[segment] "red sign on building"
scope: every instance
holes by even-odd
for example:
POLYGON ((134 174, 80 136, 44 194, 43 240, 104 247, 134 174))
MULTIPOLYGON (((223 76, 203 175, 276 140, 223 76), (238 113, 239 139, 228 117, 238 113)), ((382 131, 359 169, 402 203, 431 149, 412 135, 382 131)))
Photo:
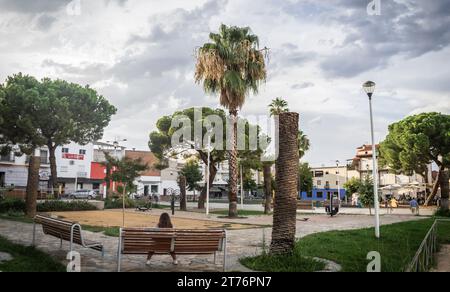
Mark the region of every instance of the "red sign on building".
POLYGON ((78 160, 84 160, 84 155, 78 154, 63 153, 62 156, 63 159, 78 160))

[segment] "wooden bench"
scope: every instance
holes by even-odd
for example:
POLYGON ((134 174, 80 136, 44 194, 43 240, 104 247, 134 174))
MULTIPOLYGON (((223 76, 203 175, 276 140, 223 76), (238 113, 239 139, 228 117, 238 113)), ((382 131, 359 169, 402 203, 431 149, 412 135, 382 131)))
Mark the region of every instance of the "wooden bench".
POLYGON ((160 254, 167 254, 174 253, 177 255, 214 255, 214 263, 216 263, 217 256, 217 252, 223 252, 223 271, 226 271, 226 259, 227 255, 226 246, 226 230, 186 230, 164 229, 132 228, 125 228, 120 230, 120 235, 118 249, 118 272, 120 272, 122 255, 148 255, 149 253, 160 254))
POLYGON ((41 224, 45 235, 49 235, 58 238, 61 242, 60 247, 62 248, 63 241, 68 241, 70 244, 70 252, 74 251, 73 250, 73 244, 77 244, 85 248, 89 248, 98 251, 102 253, 102 258, 104 255, 104 248, 102 243, 86 240, 82 235, 82 230, 81 226, 77 223, 51 218, 52 217, 37 215, 34 220, 33 233, 33 246, 35 246, 36 236, 36 224, 41 224))
POLYGON ((315 210, 314 203, 313 201, 298 201, 297 204, 297 210, 315 210))

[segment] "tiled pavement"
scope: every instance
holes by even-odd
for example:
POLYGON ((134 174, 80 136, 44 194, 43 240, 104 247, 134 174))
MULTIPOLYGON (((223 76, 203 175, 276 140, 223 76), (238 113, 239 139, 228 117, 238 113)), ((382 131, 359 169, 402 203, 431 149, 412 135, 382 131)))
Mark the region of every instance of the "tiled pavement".
MULTIPOLYGON (((122 263, 122 271, 128 272, 135 271, 153 272, 157 271, 168 272, 207 272, 222 271, 222 258, 219 254, 217 265, 214 265, 212 256, 179 256, 179 266, 172 265, 170 256, 155 256, 150 266, 145 265, 145 256, 124 256, 122 263)), ((255 255, 261 252, 262 240, 265 233, 266 244, 270 243, 271 228, 252 228, 254 229, 232 230, 228 231, 228 259, 227 271, 247 271, 244 267, 238 263, 238 258, 255 255)), ((373 217, 368 216, 348 215, 331 218, 323 215, 309 216, 309 222, 299 221, 306 216, 299 216, 297 226, 297 237, 302 237, 314 233, 333 230, 341 230, 363 228, 373 226, 373 217)), ((75 251, 81 252, 82 272, 112 272, 117 270, 117 256, 118 238, 109 237, 99 233, 85 232, 86 239, 103 242, 106 252, 104 259, 100 253, 90 250, 76 247, 75 251)), ((13 242, 25 245, 30 245, 32 240, 32 224, 0 220, 0 234, 13 242)), ((64 243, 61 250, 59 240, 52 237, 43 235, 41 228, 37 228, 38 232, 37 239, 37 248, 52 255, 62 262, 67 263, 66 258, 69 243, 64 243)), ((212 215, 209 220, 255 224, 265 225, 271 223, 272 216, 258 216, 246 219, 232 220, 219 218, 212 215)), ((382 224, 389 224, 418 219, 417 217, 409 216, 390 215, 381 217, 382 224)), ((203 214, 184 212, 176 212, 180 218, 205 219, 203 214)), ((162 211, 155 211, 155 215, 162 211)))

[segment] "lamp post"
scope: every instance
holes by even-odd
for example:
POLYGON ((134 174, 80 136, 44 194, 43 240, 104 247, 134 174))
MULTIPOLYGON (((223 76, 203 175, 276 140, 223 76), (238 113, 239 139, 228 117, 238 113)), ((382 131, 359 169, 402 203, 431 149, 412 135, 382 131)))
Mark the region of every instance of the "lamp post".
POLYGON ((372 174, 373 172, 374 192, 374 197, 375 219, 375 234, 376 238, 380 238, 380 222, 379 211, 378 188, 378 179, 377 156, 377 152, 374 135, 373 111, 372 108, 372 97, 375 91, 376 84, 372 81, 368 81, 363 84, 363 89, 367 94, 369 98, 370 119, 371 127, 372 150, 373 158, 373 169, 372 174))
MULTIPOLYGON (((123 139, 119 141, 118 138, 115 138, 114 141, 107 141, 107 143, 111 143, 114 149, 114 158, 117 159, 118 159, 117 150, 120 146, 119 142, 127 142, 127 139, 123 139)), ((114 180, 113 183, 113 192, 115 192, 116 186, 114 180)))
POLYGON ((208 153, 207 158, 207 174, 206 179, 207 179, 206 183, 207 187, 206 202, 206 215, 209 216, 210 206, 209 207, 210 191, 210 168, 211 144, 211 131, 208 131, 207 136, 208 134, 208 138, 207 153, 208 153))
POLYGON ((336 161, 337 169, 337 182, 338 194, 338 198, 339 202, 341 201, 340 192, 340 170, 339 172, 340 161, 338 160, 336 161))

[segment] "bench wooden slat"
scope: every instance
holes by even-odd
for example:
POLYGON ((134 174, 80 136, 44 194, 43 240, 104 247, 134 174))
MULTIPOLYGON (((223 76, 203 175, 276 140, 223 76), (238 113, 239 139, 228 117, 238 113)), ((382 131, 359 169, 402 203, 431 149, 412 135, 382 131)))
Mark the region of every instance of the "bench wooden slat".
MULTIPOLYGON (((103 252, 104 251, 102 243, 92 241, 84 240, 82 234, 81 226, 79 224, 63 220, 61 220, 45 216, 39 215, 35 217, 35 223, 41 224, 43 229, 44 234, 52 236, 57 238, 61 240, 68 241, 82 246, 86 248, 91 248, 91 249, 103 252)), ((33 235, 34 240, 35 235, 33 235)))

